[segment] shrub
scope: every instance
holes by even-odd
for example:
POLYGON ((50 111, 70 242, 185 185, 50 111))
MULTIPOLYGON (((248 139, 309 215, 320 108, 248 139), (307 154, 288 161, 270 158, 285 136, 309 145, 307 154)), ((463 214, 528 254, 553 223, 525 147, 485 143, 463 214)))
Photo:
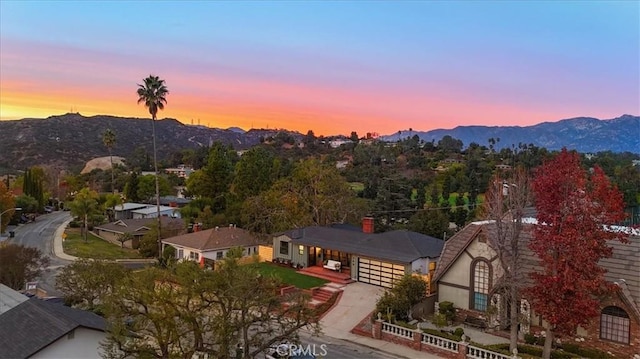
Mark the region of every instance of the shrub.
POLYGON ((579 355, 580 357, 598 359, 609 359, 614 357, 603 351, 597 349, 580 347, 579 345, 571 343, 566 343, 561 346, 564 351, 579 355))
POLYGON ((444 301, 439 303, 439 313, 444 315, 447 321, 450 322, 454 321, 456 315, 455 308, 453 303, 449 301, 444 301))
POLYGON ((453 335, 454 335, 461 338, 464 334, 464 329, 460 327, 458 327, 454 330, 453 335))
POLYGON ((527 332, 524 336, 525 343, 531 345, 532 345, 536 344, 537 340, 537 337, 532 334, 528 333, 527 332))
POLYGON ((82 222, 80 221, 74 220, 69 223, 69 227, 72 228, 78 228, 82 227, 82 222))
POLYGON ((394 323, 397 325, 405 328, 412 329, 417 329, 417 325, 410 324, 404 321, 400 320, 399 320, 394 323))
MULTIPOLYGON (((518 354, 525 354, 530 356, 539 358, 542 357, 542 353, 543 349, 541 347, 529 345, 518 345, 518 354)), ((497 344, 493 345, 479 345, 480 347, 504 354, 509 355, 511 354, 509 350, 509 344, 497 344)), ((577 358, 573 354, 566 352, 558 350, 553 350, 551 354, 551 359, 570 359, 577 358)))
POLYGON ((438 313, 439 314, 435 314, 432 321, 433 324, 440 328, 446 326, 448 323, 445 315, 438 313))
POLYGON ((443 331, 435 329, 426 328, 421 330, 423 331, 423 332, 428 334, 447 339, 452 340, 458 342, 461 340, 461 336, 457 336, 453 334, 443 331))

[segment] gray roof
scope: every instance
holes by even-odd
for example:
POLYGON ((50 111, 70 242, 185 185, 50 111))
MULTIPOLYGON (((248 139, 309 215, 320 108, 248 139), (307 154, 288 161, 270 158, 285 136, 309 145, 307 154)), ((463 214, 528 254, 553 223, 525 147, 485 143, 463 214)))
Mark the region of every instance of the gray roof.
MULTIPOLYGON (((153 226, 157 223, 157 217, 155 218, 127 219, 117 220, 117 221, 93 227, 98 230, 106 231, 116 233, 130 233, 135 235, 138 234, 142 235, 145 233, 153 226)), ((161 224, 163 228, 184 227, 184 222, 182 219, 178 218, 161 217, 161 224)))
POLYGON ((12 308, 29 299, 28 297, 4 285, 5 284, 0 284, 0 314, 4 313, 12 308))
POLYGON ((149 207, 149 206, 153 206, 148 204, 134 203, 133 203, 128 202, 121 205, 119 205, 115 206, 115 211, 124 211, 149 207))
POLYGON ((103 318, 91 312, 72 308, 59 304, 35 298, 31 298, 8 311, 0 315, 0 358, 26 358, 41 350, 78 327, 83 327, 96 330, 105 331, 106 323, 103 318))
POLYGON ((381 233, 366 233, 338 228, 314 226, 291 230, 283 233, 292 239, 292 243, 320 247, 393 262, 408 263, 420 258, 438 258, 444 245, 442 240, 415 232, 404 230, 399 230, 381 233))

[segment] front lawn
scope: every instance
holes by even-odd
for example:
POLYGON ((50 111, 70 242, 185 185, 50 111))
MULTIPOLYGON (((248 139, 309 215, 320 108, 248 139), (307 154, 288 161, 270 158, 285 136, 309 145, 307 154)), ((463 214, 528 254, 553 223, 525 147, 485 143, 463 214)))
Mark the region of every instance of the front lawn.
POLYGON ((80 229, 76 228, 67 228, 65 231, 66 237, 63 242, 63 249, 66 254, 82 258, 105 259, 109 260, 120 259, 142 258, 136 250, 125 248, 120 248, 120 246, 105 241, 89 233, 87 242, 83 241, 80 229))
POLYGON ((322 286, 329 281, 323 279, 309 276, 298 273, 295 269, 283 267, 267 262, 260 262, 262 263, 249 264, 256 267, 259 272, 264 276, 271 275, 278 277, 285 284, 294 286, 301 289, 310 289, 310 288, 322 286))

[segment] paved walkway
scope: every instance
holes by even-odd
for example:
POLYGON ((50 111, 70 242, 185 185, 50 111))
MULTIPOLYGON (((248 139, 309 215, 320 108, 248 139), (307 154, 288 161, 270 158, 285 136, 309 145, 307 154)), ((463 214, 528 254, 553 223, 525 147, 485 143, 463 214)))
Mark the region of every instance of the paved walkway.
POLYGON ((494 335, 478 330, 471 328, 461 326, 449 327, 437 328, 433 323, 429 322, 423 322, 419 324, 419 328, 424 329, 428 328, 433 329, 445 330, 454 331, 458 327, 463 327, 465 335, 470 338, 471 341, 482 344, 486 345, 499 344, 509 343, 509 339, 499 336, 494 335))
POLYGON ((349 341, 391 354, 398 358, 415 358, 434 359, 439 357, 429 353, 416 351, 408 347, 376 339, 355 335, 350 332, 356 325, 372 311, 378 298, 383 292, 383 288, 376 287, 371 285, 356 282, 348 285, 343 288, 343 292, 339 301, 320 321, 323 333, 331 337, 349 341))
POLYGON ((74 261, 78 259, 78 257, 72 256, 65 253, 63 249, 63 240, 62 236, 69 223, 73 220, 71 218, 60 225, 57 229, 54 235, 54 241, 53 246, 54 254, 59 258, 65 260, 74 261))

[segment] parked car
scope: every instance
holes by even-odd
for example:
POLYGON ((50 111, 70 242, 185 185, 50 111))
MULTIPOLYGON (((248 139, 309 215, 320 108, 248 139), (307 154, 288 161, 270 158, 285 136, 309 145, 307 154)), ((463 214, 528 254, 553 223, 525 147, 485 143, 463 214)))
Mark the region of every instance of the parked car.
POLYGON ((47 213, 52 213, 54 209, 54 207, 52 206, 45 206, 44 208, 44 212, 47 213))

